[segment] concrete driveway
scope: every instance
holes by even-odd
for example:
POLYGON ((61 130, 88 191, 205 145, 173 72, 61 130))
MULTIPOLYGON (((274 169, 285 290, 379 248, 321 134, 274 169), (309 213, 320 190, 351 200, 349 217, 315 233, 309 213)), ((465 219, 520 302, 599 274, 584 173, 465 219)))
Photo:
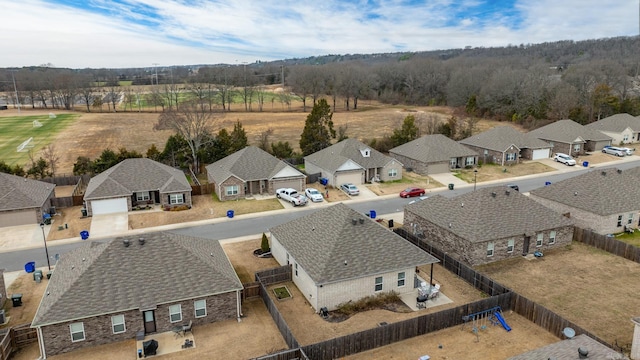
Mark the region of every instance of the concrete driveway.
MULTIPOLYGON (((1 228, 2 235, 0 238, 0 252, 6 252, 20 249, 42 247, 44 246, 43 231, 39 225, 40 224, 32 224, 28 225, 5 227, 1 228)), ((47 236, 50 230, 53 225, 44 225, 44 234, 47 236)))
POLYGON ((454 188, 457 187, 463 186, 472 185, 464 181, 453 175, 453 173, 441 173, 439 174, 429 174, 429 177, 442 184, 445 186, 448 186, 448 184, 454 184, 454 188))
POLYGON ((101 237, 108 237, 124 233, 129 230, 128 219, 128 213, 112 213, 114 214, 94 215, 92 218, 89 232, 90 238, 101 237))

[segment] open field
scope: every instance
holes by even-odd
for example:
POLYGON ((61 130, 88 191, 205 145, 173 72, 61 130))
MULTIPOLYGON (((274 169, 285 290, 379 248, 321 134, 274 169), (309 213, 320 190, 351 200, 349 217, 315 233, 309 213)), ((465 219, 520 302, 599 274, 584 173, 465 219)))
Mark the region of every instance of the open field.
MULTIPOLYGON (((159 113, 129 112, 105 113, 91 113, 77 112, 78 119, 65 128, 55 127, 56 135, 51 134, 47 141, 55 143, 56 152, 60 158, 58 166, 58 174, 71 173, 78 156, 85 156, 95 160, 106 147, 116 151, 122 147, 144 153, 153 143, 161 150, 172 132, 168 130, 156 131, 152 129, 158 119, 159 113)), ((333 114, 334 127, 346 126, 348 137, 366 140, 391 135, 394 129, 399 128, 407 115, 415 115, 418 126, 430 116, 444 121, 452 115, 452 109, 441 107, 408 107, 384 105, 371 101, 360 101, 358 110, 345 111, 340 108, 333 114)), ((214 126, 214 133, 223 128, 231 130, 236 120, 241 122, 251 144, 257 144, 260 134, 270 129, 274 130, 269 142, 288 141, 294 149, 298 149, 300 137, 308 114, 302 111, 301 104, 295 102, 290 111, 282 112, 276 104, 272 110, 270 104, 265 106, 265 112, 244 112, 242 104, 233 104, 232 111, 220 116, 214 126)), ((47 120, 49 111, 37 110, 23 110, 20 117, 14 109, 0 113, 0 121, 8 116, 12 118, 22 118, 33 115, 44 116, 47 120)), ((483 119, 476 125, 479 132, 498 125, 512 125, 483 119)), ((55 110, 59 120, 64 111, 55 110)), ((11 146, 15 155, 15 148, 22 140, 11 146)), ((307 112, 312 109, 308 105, 307 112)), ((30 120, 27 125, 32 126, 30 120)))
POLYGON ((545 252, 544 257, 531 260, 516 258, 482 266, 477 269, 503 285, 544 306, 581 326, 610 343, 616 343, 629 351, 633 332, 633 326, 630 319, 640 314, 640 304, 637 299, 637 295, 640 291, 640 264, 636 263, 574 241, 570 246, 545 252))
POLYGON ((29 160, 29 151, 32 151, 36 159, 40 150, 51 143, 55 143, 56 136, 61 133, 72 135, 67 133, 67 128, 79 118, 79 114, 61 114, 54 118, 49 118, 49 114, 40 114, 42 115, 14 116, 10 116, 0 117, 0 160, 11 166, 16 164, 25 165, 29 160), (29 146, 25 147, 21 152, 17 152, 17 147, 30 138, 33 138, 29 146), (38 121, 42 126, 34 127, 34 121, 38 121))

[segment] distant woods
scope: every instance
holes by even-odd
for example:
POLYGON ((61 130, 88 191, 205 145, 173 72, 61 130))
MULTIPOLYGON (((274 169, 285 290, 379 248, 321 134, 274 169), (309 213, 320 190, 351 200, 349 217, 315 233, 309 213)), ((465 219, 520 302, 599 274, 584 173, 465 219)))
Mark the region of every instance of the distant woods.
POLYGON ((62 69, 47 65, 14 69, 0 69, 0 91, 4 92, 0 102, 16 104, 16 94, 21 105, 36 108, 56 108, 95 111, 179 111, 182 104, 195 101, 208 111, 291 111, 291 102, 295 99, 302 101, 304 112, 310 111, 320 98, 325 99, 333 112, 358 109, 360 100, 375 100, 390 104, 421 105, 446 105, 464 110, 469 116, 494 118, 533 128, 555 120, 569 118, 582 123, 587 123, 621 112, 640 116, 640 37, 622 37, 578 42, 569 41, 495 48, 472 48, 410 53, 355 55, 334 55, 249 64, 139 68, 135 69, 62 69))

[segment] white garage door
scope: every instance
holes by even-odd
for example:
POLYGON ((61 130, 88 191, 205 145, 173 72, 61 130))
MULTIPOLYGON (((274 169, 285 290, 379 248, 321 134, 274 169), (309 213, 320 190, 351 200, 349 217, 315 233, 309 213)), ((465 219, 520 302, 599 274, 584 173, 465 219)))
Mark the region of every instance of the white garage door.
POLYGON ((346 183, 352 183, 356 185, 358 185, 362 184, 363 172, 361 171, 357 171, 359 172, 355 172, 339 173, 336 177, 336 184, 333 185, 337 187, 338 187, 346 183))
POLYGON ((128 212, 127 199, 125 198, 116 198, 118 199, 96 200, 91 202, 92 211, 92 215, 96 215, 107 214, 115 213, 128 212))
POLYGON ((27 210, 6 212, 0 213, 0 227, 15 226, 32 224, 36 224, 36 214, 35 210, 31 209, 32 210, 27 210))
POLYGON ((534 149, 532 155, 532 160, 545 159, 550 157, 549 153, 549 149, 534 149))

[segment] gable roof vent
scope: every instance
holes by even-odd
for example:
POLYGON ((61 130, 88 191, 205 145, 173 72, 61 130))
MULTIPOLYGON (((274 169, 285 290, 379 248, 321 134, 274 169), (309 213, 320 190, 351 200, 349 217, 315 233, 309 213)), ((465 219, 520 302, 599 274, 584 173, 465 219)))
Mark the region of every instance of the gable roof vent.
POLYGON ((131 242, 127 239, 125 239, 124 238, 123 243, 125 247, 129 247, 130 243, 131 242))
POLYGON ((141 238, 138 239, 138 242, 141 246, 144 245, 145 241, 145 239, 141 237, 141 238))

